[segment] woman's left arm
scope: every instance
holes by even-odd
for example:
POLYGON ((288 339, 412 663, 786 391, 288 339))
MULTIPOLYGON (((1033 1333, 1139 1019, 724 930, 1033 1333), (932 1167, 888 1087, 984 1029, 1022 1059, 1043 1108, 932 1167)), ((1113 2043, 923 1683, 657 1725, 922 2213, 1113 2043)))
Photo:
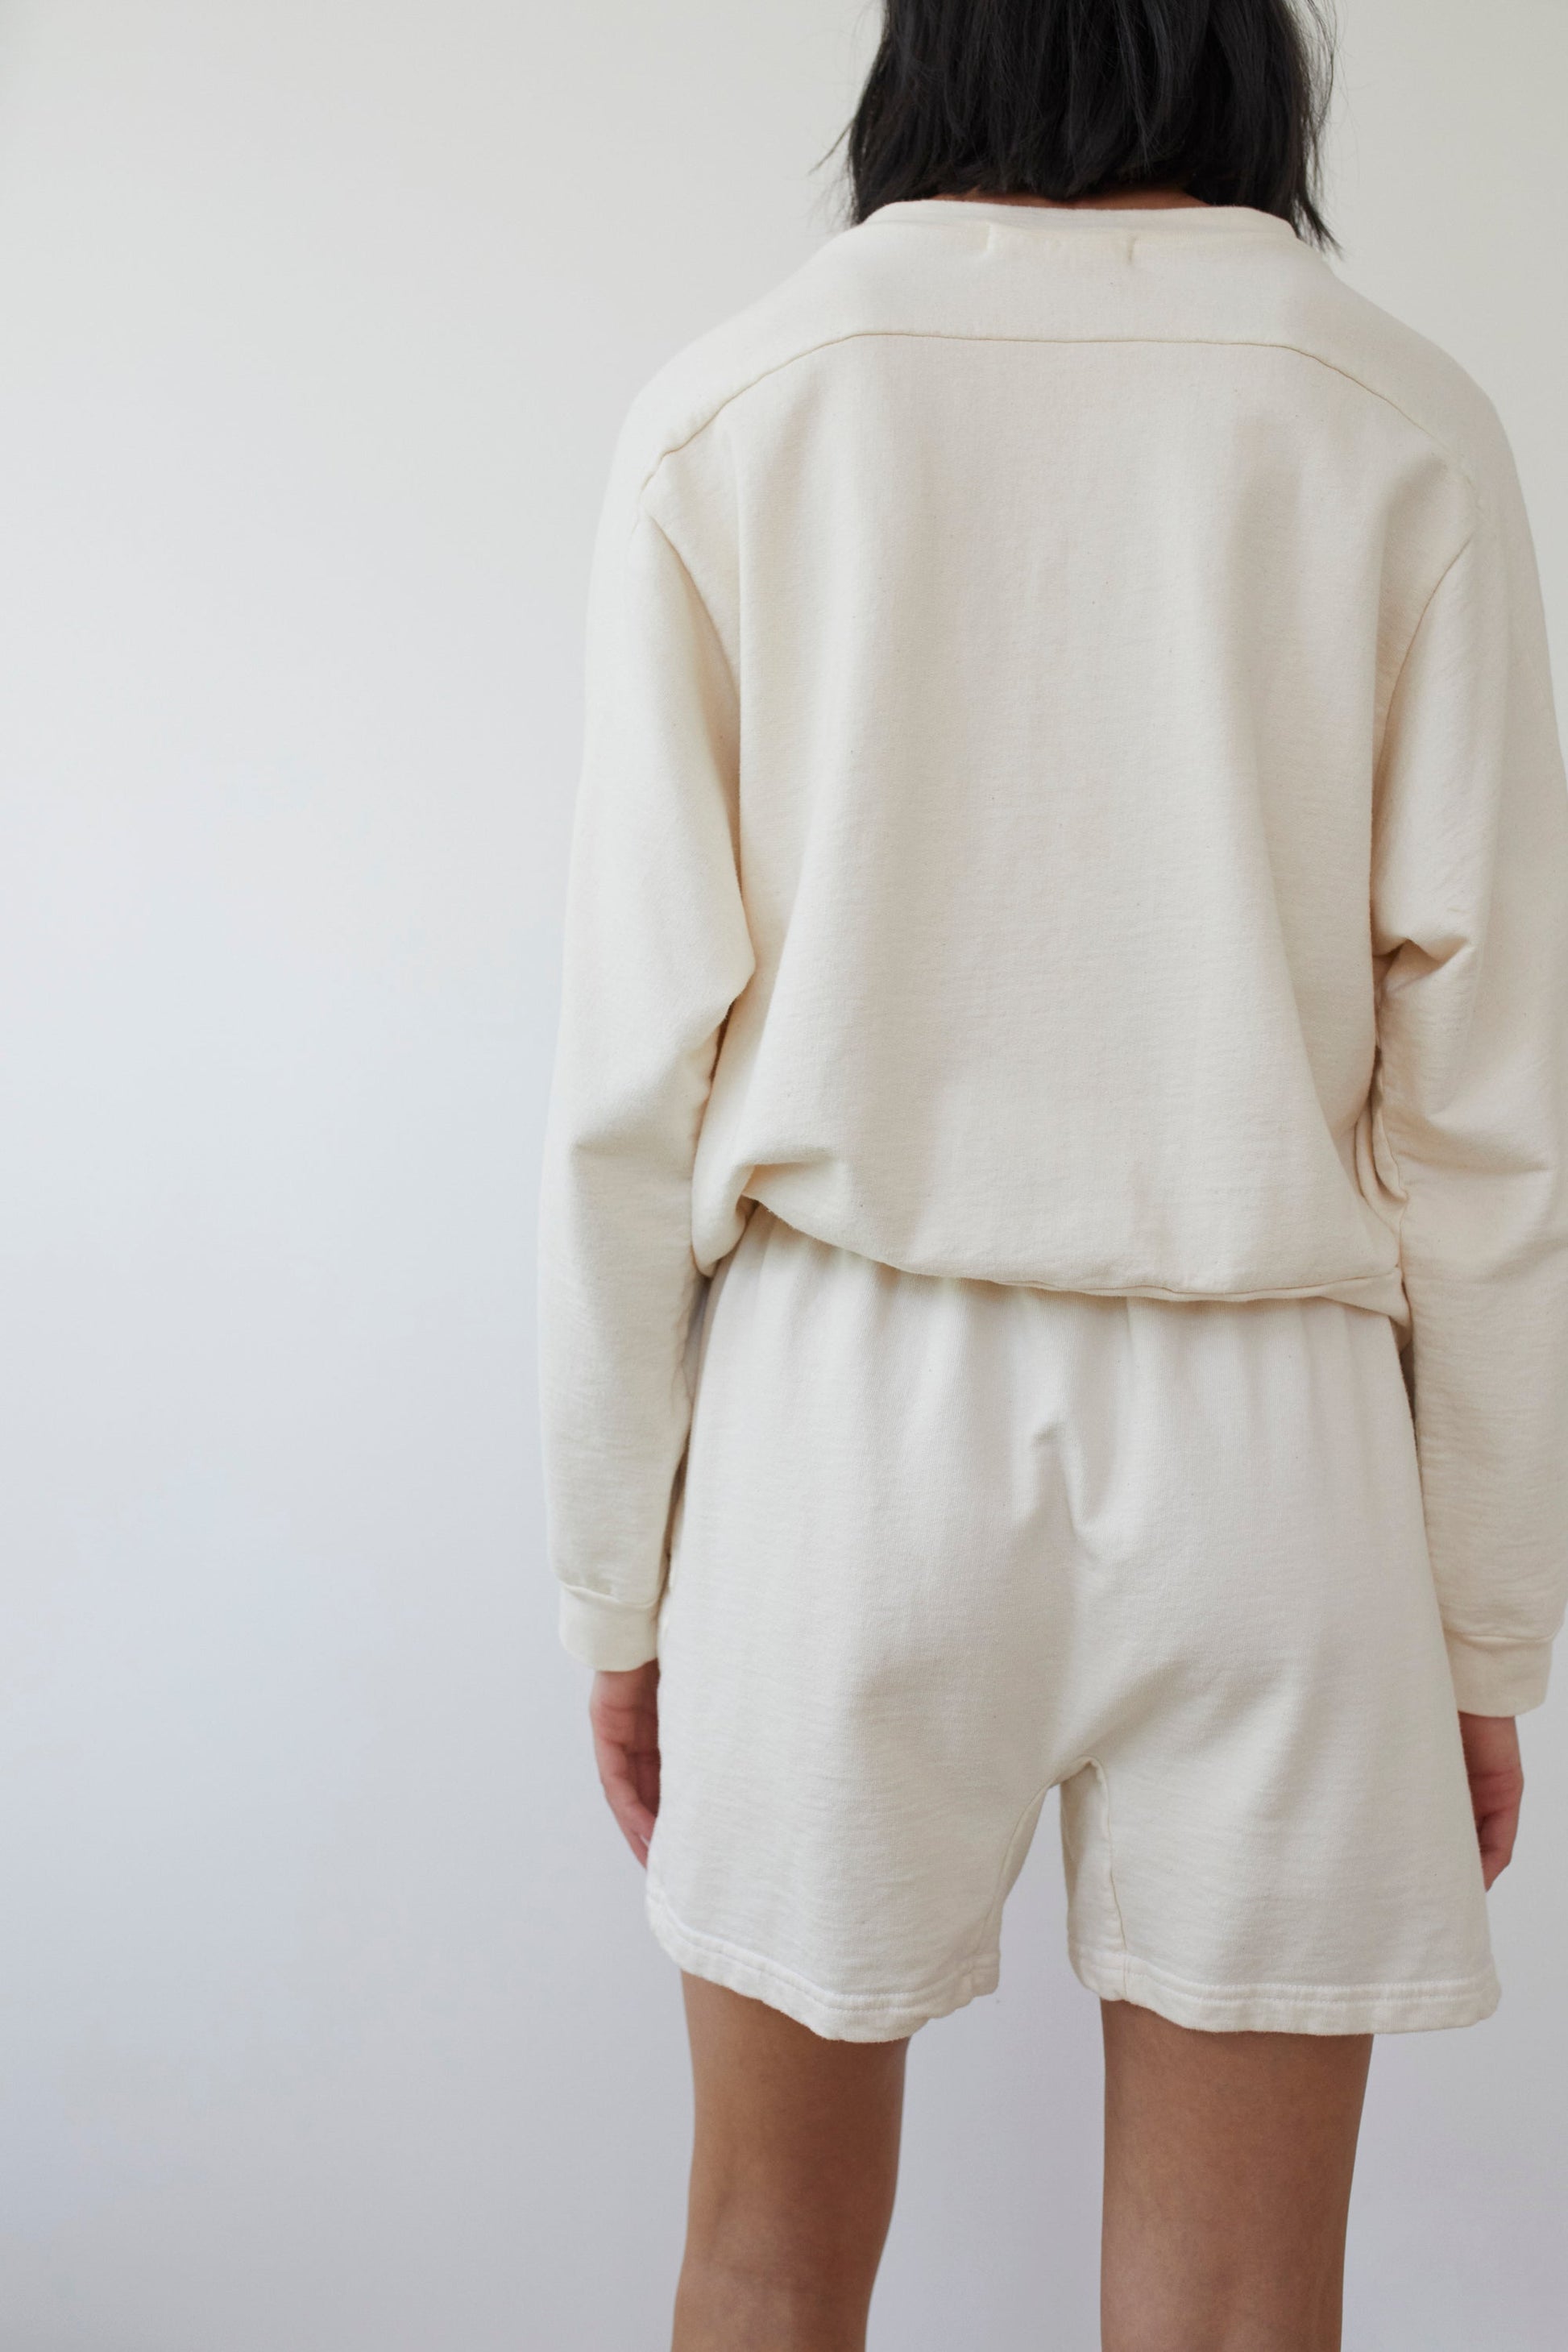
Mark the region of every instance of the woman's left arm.
POLYGON ((754 966, 737 868, 738 711, 729 658, 685 562, 644 503, 636 434, 625 434, 595 543, 588 614, 585 734, 568 891, 563 1008, 542 1175, 539 1263, 542 1442, 552 1563, 562 1585, 559 1627, 566 1649, 592 1667, 627 1671, 652 1658, 673 1488, 690 1424, 686 1343, 701 1279, 692 1247, 692 1172, 722 1025, 754 966))

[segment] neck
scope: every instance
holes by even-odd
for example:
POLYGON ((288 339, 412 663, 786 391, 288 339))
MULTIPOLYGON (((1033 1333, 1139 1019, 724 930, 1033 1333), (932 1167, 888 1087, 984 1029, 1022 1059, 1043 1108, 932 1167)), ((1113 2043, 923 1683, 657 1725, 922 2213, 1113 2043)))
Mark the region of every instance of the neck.
POLYGON ((1142 187, 1111 191, 1084 198, 1059 200, 1031 194, 1000 194, 983 191, 942 192, 939 200, 1021 205, 1050 208, 1150 209, 1200 205, 1205 202, 1177 187, 1142 187))

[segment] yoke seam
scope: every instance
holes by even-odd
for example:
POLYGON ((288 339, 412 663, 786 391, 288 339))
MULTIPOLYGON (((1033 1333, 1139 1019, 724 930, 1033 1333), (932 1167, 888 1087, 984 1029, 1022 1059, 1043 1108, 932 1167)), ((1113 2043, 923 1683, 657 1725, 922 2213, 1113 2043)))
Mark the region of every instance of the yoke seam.
POLYGON ((1011 334, 945 329, 906 329, 865 327, 828 335, 763 367, 722 397, 683 438, 661 451, 642 479, 636 497, 638 506, 661 467, 705 432, 735 401, 770 377, 827 349, 860 340, 902 340, 1072 346, 1124 344, 1287 351, 1342 378, 1405 419, 1464 481, 1479 506, 1482 503, 1479 487, 1471 472, 1436 435, 1391 395, 1347 368, 1285 337, 1113 334, 1011 334))

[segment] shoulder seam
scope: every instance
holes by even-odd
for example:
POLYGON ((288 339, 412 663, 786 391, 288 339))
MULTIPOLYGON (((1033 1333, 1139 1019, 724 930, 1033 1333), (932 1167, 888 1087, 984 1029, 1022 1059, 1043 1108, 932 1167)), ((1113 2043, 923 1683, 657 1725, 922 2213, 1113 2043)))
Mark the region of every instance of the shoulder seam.
POLYGON ((1432 607, 1447 580, 1476 540, 1479 524, 1474 524, 1445 563, 1424 601, 1394 675, 1384 712, 1384 730, 1373 779, 1373 805, 1380 796, 1389 751, 1388 730, 1406 669, 1432 607))
POLYGON ((1352 371, 1288 338, 1116 335, 1072 336, 973 334, 943 330, 860 328, 824 337, 764 367, 724 394, 681 439, 662 449, 637 485, 637 506, 661 467, 705 432, 733 402, 768 378, 823 351, 847 342, 870 339, 1047 344, 1134 343, 1288 351, 1340 376, 1402 416, 1466 482, 1479 505, 1481 493, 1470 470, 1434 432, 1389 394, 1352 371))
POLYGON ((665 545, 684 577, 715 645, 737 709, 740 702, 739 687, 731 659, 709 603, 686 558, 656 516, 641 503, 640 495, 632 530, 634 537, 637 522, 645 521, 665 545))

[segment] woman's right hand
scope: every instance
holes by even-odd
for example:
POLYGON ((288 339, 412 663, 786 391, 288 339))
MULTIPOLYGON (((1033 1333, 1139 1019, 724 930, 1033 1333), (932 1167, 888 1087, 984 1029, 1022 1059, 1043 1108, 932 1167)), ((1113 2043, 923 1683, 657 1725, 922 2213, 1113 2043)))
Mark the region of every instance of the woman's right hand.
POLYGON ((1523 1777, 1515 1718, 1509 1717, 1489 1717, 1460 1712, 1459 1723, 1486 1888, 1489 1888, 1512 1857, 1523 1790, 1523 1777))
POLYGON ((628 1671, 595 1671, 588 1707, 597 1768, 606 1801, 638 1863, 645 1865, 659 1801, 659 1766, 657 1694, 658 1669, 656 1659, 628 1671))

